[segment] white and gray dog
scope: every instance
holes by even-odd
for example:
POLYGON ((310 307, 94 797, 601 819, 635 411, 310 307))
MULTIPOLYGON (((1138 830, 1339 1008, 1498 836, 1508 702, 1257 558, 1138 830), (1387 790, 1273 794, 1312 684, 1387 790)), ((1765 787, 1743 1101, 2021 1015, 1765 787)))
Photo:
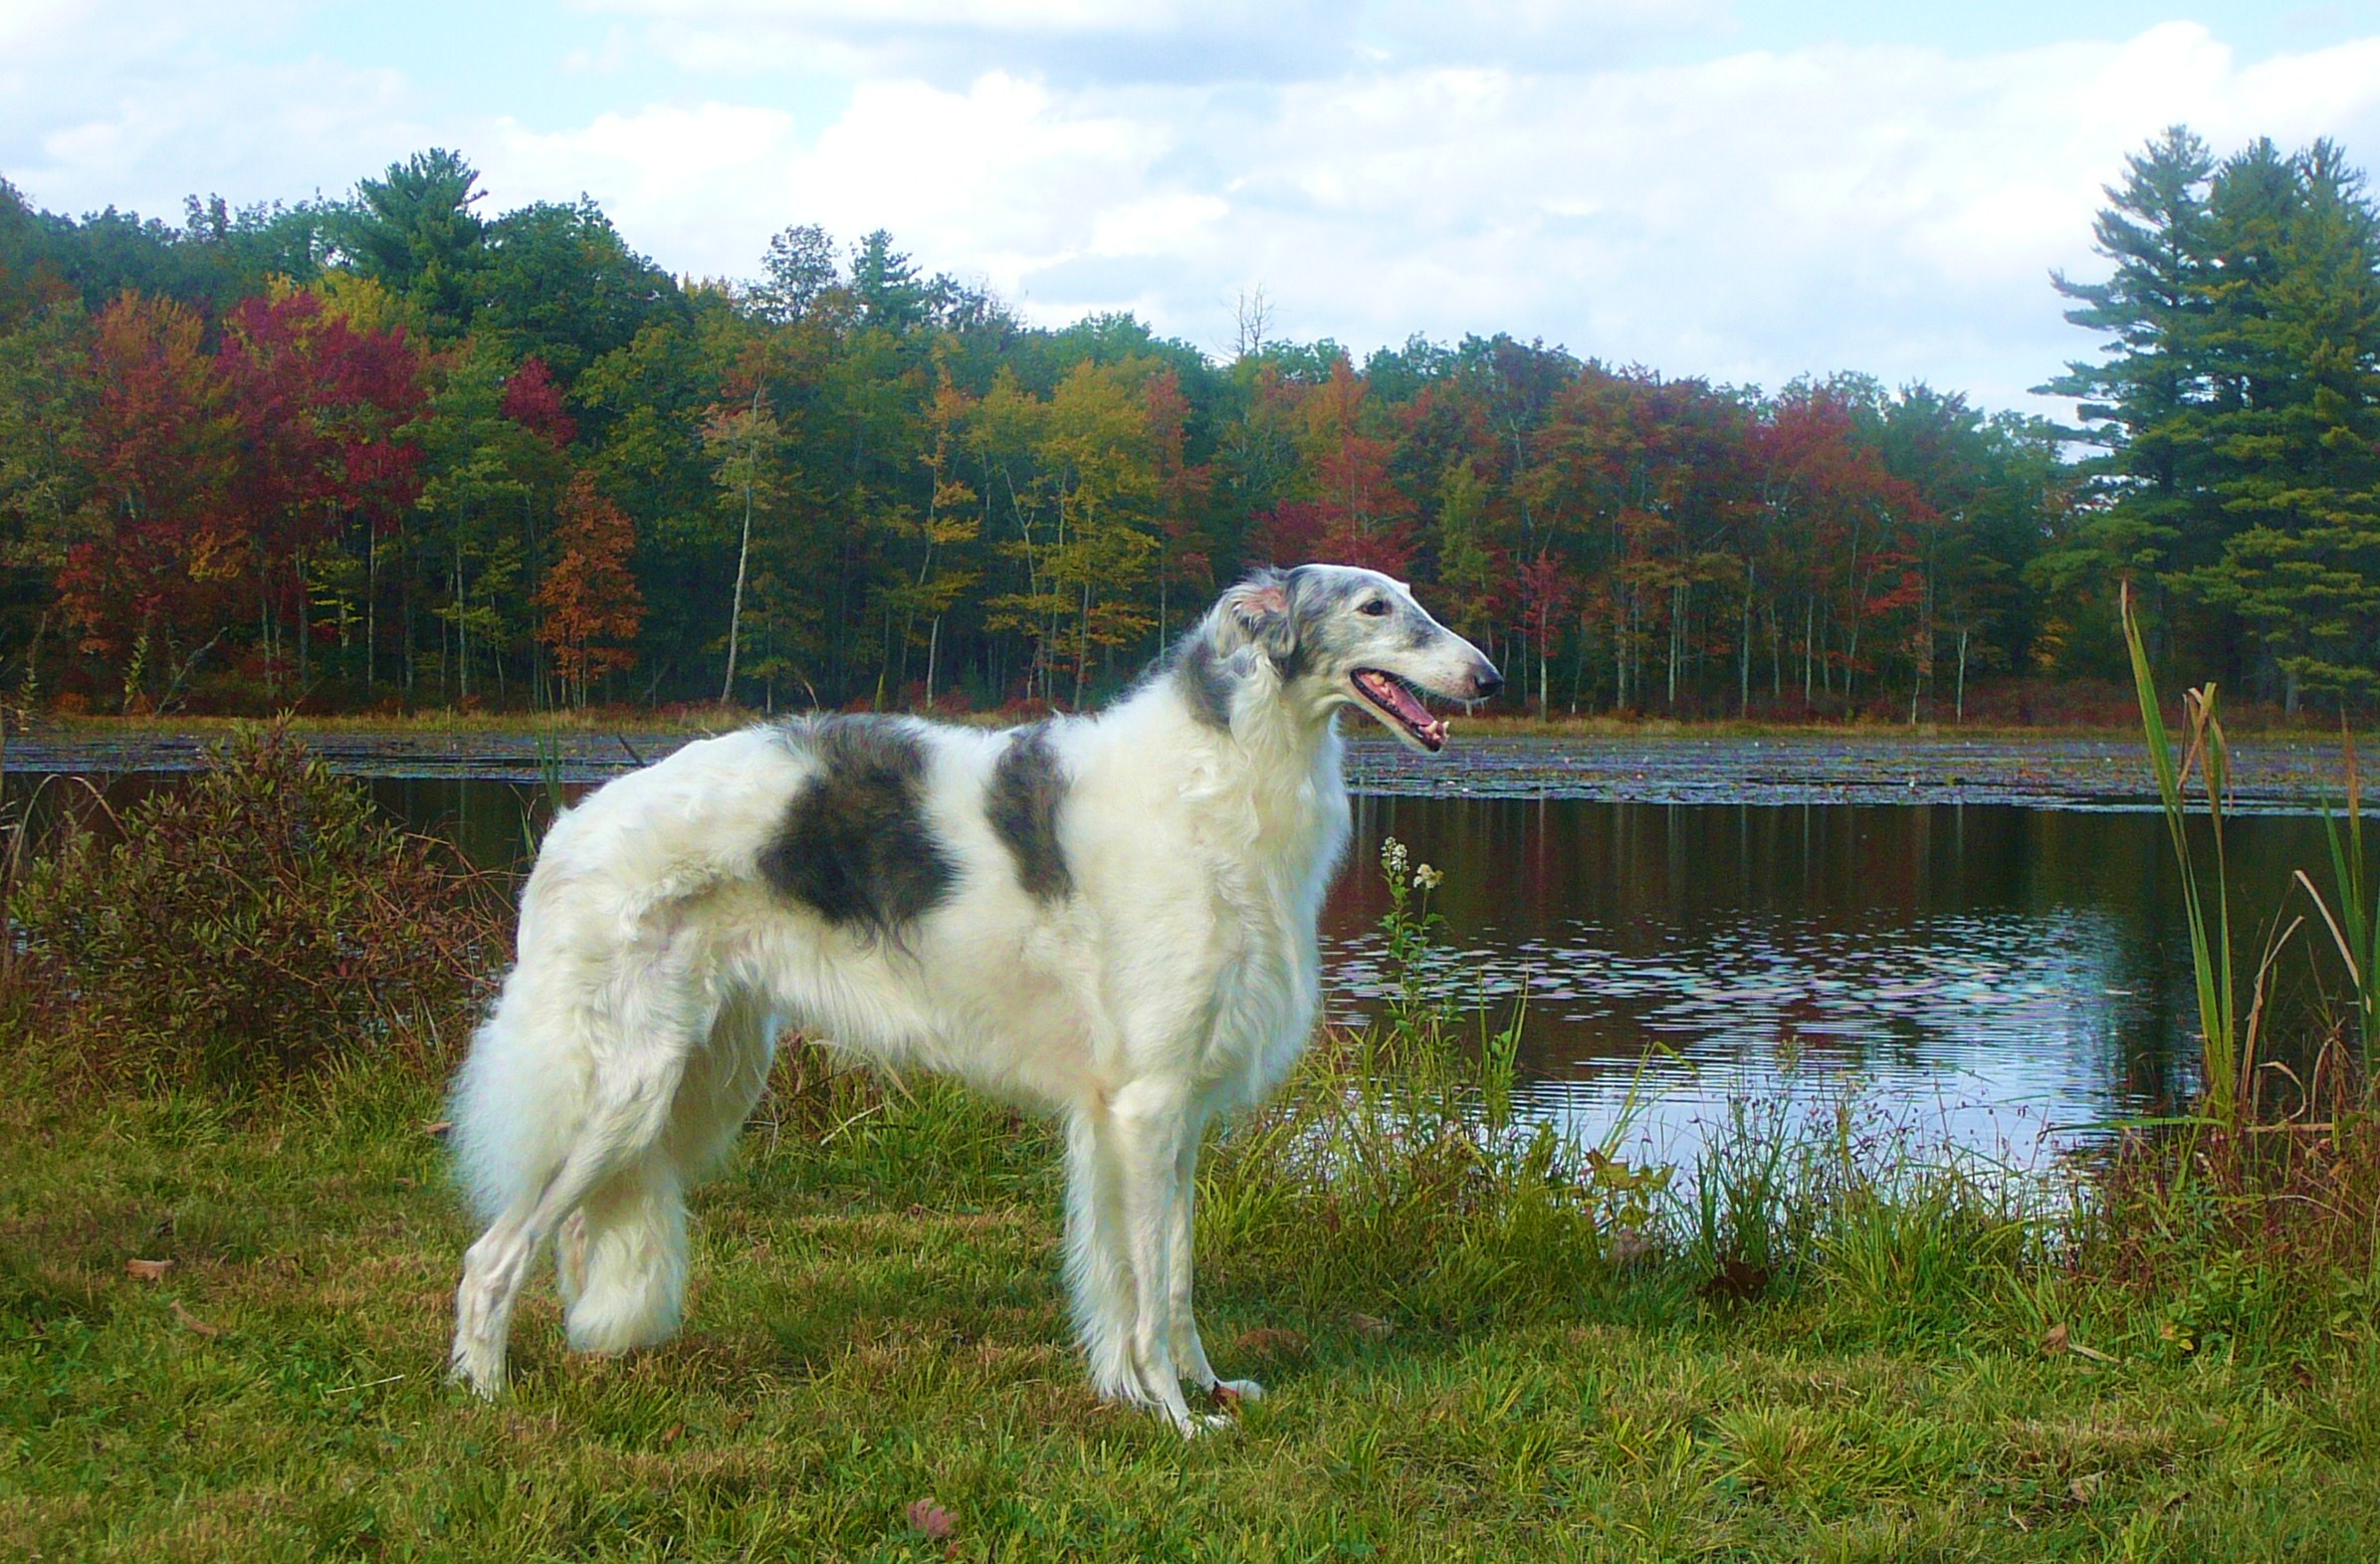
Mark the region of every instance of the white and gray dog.
POLYGON ((781 1027, 884 1064, 945 1070, 1007 1099, 1058 1111, 1068 1128, 1067 1268, 1079 1331, 1099 1395, 1162 1410, 1186 1434, 1197 1427, 1181 1383, 1217 1387, 1191 1313, 1191 1200, 1201 1132, 1212 1115, 1256 1101, 1278 1084, 1309 1039, 1318 1005, 1317 914, 1350 829, 1336 711, 1356 706, 1415 749, 1439 751, 1447 730, 1423 702, 1484 699, 1503 684, 1490 659, 1424 612, 1404 584, 1372 570, 1320 564, 1258 572, 1229 590, 1135 691, 1109 710, 1000 732, 863 716, 816 717, 698 742, 603 786, 552 823, 523 897, 516 963, 456 1081, 452 1135, 463 1178, 488 1227, 466 1254, 451 1367, 484 1395, 503 1389, 509 1321, 521 1285, 550 1239, 574 1349, 611 1354, 663 1341, 679 1326, 687 1268, 684 1190, 728 1150, 761 1090, 781 1027))

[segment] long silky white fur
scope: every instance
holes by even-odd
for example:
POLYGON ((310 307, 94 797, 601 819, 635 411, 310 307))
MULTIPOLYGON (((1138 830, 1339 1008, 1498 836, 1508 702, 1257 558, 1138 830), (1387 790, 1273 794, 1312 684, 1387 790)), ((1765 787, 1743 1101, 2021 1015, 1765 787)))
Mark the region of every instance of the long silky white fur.
MULTIPOLYGON (((1226 597, 1199 628, 1229 679, 1230 731, 1200 721, 1178 678, 1157 676, 1100 716, 1056 723, 1050 737, 1067 783, 1058 823, 1073 894, 1050 902, 1027 895, 983 808, 1002 734, 911 723, 927 754, 924 809, 959 869, 952 893, 898 940, 868 938, 830 925, 766 886, 757 863, 815 763, 808 746, 771 727, 699 742, 604 786, 553 822, 524 895, 516 964, 454 1086, 452 1141, 461 1178, 487 1229, 470 1250, 459 1295, 454 1371, 487 1395, 502 1389, 512 1302, 539 1255, 553 1244, 574 1348, 613 1353, 663 1341, 679 1326, 688 1260, 682 1193, 727 1151, 762 1088, 778 1030, 792 1024, 836 1048, 893 1066, 945 1070, 1007 1099, 1058 1112, 1068 1123, 1067 1271, 1078 1329, 1097 1391, 1194 1427, 1179 1382, 1215 1385, 1190 1310, 1190 1198, 1198 1140, 1212 1116, 1258 1099, 1284 1076, 1309 1037, 1319 999, 1316 917, 1350 828, 1333 692, 1321 679, 1285 682, 1226 597)), ((1442 630, 1443 643, 1405 654, 1415 677, 1445 687, 1484 658, 1442 630)))

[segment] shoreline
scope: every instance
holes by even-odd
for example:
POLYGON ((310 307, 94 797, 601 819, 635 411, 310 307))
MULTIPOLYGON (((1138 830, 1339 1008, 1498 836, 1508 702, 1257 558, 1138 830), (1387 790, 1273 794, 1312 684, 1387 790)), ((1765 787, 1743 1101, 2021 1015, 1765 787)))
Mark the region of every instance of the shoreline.
MULTIPOLYGON (((2146 751, 2136 731, 1916 730, 1863 727, 1771 731, 1733 726, 1535 729, 1504 721, 1458 723, 1445 755, 1419 756, 1375 733, 1350 733, 1348 782, 1356 794, 1694 805, 1948 804, 2094 810, 2152 808, 2155 796, 2146 751)), ((704 713, 705 720, 612 725, 472 718, 467 726, 358 719, 295 719, 292 729, 335 771, 369 778, 592 784, 657 759, 690 740, 766 720, 757 714, 704 713)), ((242 725, 229 719, 76 719, 9 734, 4 761, 10 773, 96 776, 178 773, 201 767, 207 750, 242 725)), ((2312 812, 2342 797, 2345 774, 2336 737, 2249 735, 2233 743, 2235 812, 2312 812)))

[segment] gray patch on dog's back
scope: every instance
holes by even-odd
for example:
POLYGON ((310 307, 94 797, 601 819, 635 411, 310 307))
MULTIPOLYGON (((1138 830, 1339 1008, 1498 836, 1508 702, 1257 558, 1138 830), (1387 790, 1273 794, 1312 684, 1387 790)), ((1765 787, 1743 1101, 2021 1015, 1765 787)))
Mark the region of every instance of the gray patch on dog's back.
POLYGON ((759 871, 772 888, 840 927, 855 927, 899 941, 902 931, 946 898, 958 875, 950 855, 929 824, 924 803, 927 751, 919 736, 894 720, 861 716, 836 716, 805 720, 786 729, 787 742, 811 754, 818 768, 794 794, 777 835, 759 854, 759 871))
POLYGON ((1194 718, 1205 725, 1228 733, 1231 719, 1231 677, 1223 668, 1219 656, 1203 634, 1193 631, 1178 645, 1169 674, 1178 682, 1184 701, 1194 718))
POLYGON ((1019 882, 1026 893, 1045 901, 1061 900, 1071 894, 1074 885, 1058 838, 1057 818, 1068 784, 1049 737, 1048 724, 1037 724, 1014 731, 995 764, 984 802, 989 822, 1015 861, 1019 882))

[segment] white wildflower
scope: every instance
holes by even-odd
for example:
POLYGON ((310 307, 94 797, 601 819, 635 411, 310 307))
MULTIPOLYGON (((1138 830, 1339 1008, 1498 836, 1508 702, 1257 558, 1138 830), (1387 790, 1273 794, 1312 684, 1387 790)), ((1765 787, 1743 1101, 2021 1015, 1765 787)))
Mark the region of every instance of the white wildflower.
POLYGON ((1425 891, 1433 890, 1442 882, 1442 873, 1424 862, 1414 868, 1413 875, 1414 883, 1425 891))

